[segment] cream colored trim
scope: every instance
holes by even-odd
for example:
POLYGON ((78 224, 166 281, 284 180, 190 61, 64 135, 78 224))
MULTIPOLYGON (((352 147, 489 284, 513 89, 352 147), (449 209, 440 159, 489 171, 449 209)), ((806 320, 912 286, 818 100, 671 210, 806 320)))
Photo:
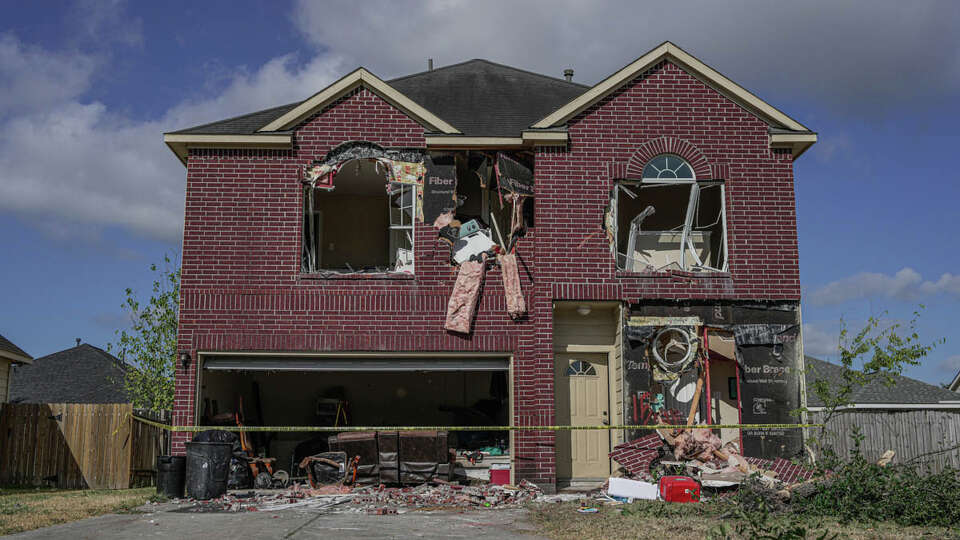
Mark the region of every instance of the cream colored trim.
POLYGON ((27 364, 32 364, 34 360, 29 357, 18 354, 10 351, 0 350, 0 357, 8 359, 14 362, 19 362, 27 364))
POLYGON ((544 146, 551 145, 565 145, 568 140, 568 133, 563 132, 523 131, 522 136, 523 142, 527 144, 544 146))
POLYGON ((458 136, 425 136, 426 142, 428 148, 488 148, 521 147, 525 144, 523 138, 496 137, 480 137, 458 136))
POLYGON ((282 134, 244 135, 181 134, 164 134, 164 141, 185 166, 186 165, 188 149, 193 147, 244 148, 284 148, 292 145, 292 135, 288 133, 282 134))
POLYGON ((265 356, 308 357, 323 357, 332 358, 336 357, 375 358, 381 358, 386 355, 397 358, 474 358, 478 357, 491 358, 505 358, 510 357, 510 353, 506 352, 499 353, 493 352, 405 352, 347 351, 321 351, 305 352, 299 351, 295 352, 283 351, 199 351, 196 356, 248 356, 252 357, 265 356))
POLYGON ((818 138, 817 134, 813 133, 804 133, 800 134, 770 134, 770 146, 773 148, 791 148, 794 160, 817 142, 818 138))
POLYGON ((568 344, 565 349, 557 349, 556 352, 567 353, 613 353, 616 349, 616 345, 588 345, 568 344))
POLYGON ((291 128, 308 116, 328 105, 344 94, 360 86, 364 86, 376 93, 390 103, 419 122, 441 132, 454 134, 461 133, 457 129, 413 101, 364 68, 359 68, 306 100, 297 107, 260 129, 259 132, 265 132, 283 130, 291 128))
POLYGON ((477 148, 485 148, 528 147, 537 145, 544 146, 565 145, 569 135, 565 132, 551 132, 523 131, 521 137, 463 136, 429 135, 425 137, 428 148, 447 148, 454 149, 477 148))
MULTIPOLYGON (((807 410, 808 400, 807 401, 806 371, 806 367, 803 334, 803 329, 802 306, 798 306, 797 317, 799 332, 799 342, 798 349, 800 369, 799 374, 800 398, 801 422, 806 425, 809 421, 807 410)), ((808 436, 807 430, 802 430, 800 434, 805 443, 808 436)))
POLYGON ((290 144, 292 140, 292 134, 237 135, 182 134, 164 134, 164 142, 168 143, 180 143, 194 145, 204 144, 249 146, 263 144, 290 144))
POLYGON ((806 127, 791 118, 673 44, 667 41, 599 83, 583 94, 532 126, 536 128, 547 128, 561 125, 590 106, 631 80, 636 76, 663 59, 670 59, 683 67, 702 80, 761 117, 777 125, 797 131, 808 131, 806 127))
MULTIPOLYGON (((514 391, 514 362, 515 358, 512 354, 509 359, 508 368, 508 409, 509 419, 508 424, 515 425, 515 401, 516 397, 514 391)), ((510 456, 510 471, 509 478, 511 485, 516 485, 516 469, 517 463, 516 459, 515 438, 516 430, 510 430, 508 434, 508 440, 510 456)))

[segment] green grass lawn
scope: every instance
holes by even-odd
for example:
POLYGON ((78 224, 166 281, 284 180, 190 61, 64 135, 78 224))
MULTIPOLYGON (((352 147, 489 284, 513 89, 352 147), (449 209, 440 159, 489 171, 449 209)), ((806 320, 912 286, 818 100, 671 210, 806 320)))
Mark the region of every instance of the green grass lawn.
MULTIPOLYGON (((640 501, 629 505, 609 506, 597 505, 600 511, 594 515, 577 513, 578 503, 534 503, 529 506, 531 520, 537 526, 539 534, 557 539, 597 540, 601 539, 636 538, 711 538, 726 538, 737 539, 758 537, 756 533, 736 534, 738 522, 724 516, 722 507, 709 503, 678 504, 655 501, 640 501), (729 535, 717 535, 720 525, 726 523, 729 535)), ((835 521, 809 520, 798 524, 807 529, 807 538, 819 538, 822 532, 837 533, 837 538, 856 539, 924 539, 960 538, 960 532, 939 527, 902 527, 892 523, 862 524, 841 524, 835 521)))
POLYGON ((0 536, 73 521, 104 514, 126 511, 146 503, 155 495, 156 487, 148 487, 126 490, 59 490, 43 488, 0 488, 0 536))

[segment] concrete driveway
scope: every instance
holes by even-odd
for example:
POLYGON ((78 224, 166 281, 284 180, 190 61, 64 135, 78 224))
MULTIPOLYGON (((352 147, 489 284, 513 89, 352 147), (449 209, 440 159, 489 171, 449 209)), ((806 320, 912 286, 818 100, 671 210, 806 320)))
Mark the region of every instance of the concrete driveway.
POLYGON ((286 510, 236 513, 200 513, 178 512, 175 505, 147 505, 144 513, 112 514, 13 535, 9 538, 129 539, 140 538, 228 538, 232 540, 260 538, 322 539, 339 538, 447 538, 451 537, 496 538, 508 537, 530 539, 543 538, 533 534, 533 527, 527 522, 525 509, 515 508, 463 511, 410 512, 402 514, 376 515, 353 512, 321 512, 291 508, 286 510))

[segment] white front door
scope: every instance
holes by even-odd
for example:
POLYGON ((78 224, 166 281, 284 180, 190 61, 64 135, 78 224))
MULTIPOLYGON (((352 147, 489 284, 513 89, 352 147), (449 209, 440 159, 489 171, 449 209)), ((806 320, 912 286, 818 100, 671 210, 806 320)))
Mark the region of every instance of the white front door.
MULTIPOLYGON (((610 419, 608 392, 608 356, 604 353, 584 353, 576 354, 556 353, 555 358, 555 400, 557 423, 561 425, 580 426, 601 426, 609 423, 610 419)), ((605 429, 586 430, 560 430, 556 435, 557 477, 561 479, 584 480, 595 480, 607 478, 610 473, 610 431, 605 429)))

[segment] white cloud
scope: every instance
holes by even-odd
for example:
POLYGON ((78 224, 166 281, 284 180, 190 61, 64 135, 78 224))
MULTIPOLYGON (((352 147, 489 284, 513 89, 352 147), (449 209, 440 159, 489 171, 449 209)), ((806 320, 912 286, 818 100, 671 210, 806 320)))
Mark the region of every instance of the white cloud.
POLYGON ((70 20, 76 31, 75 41, 96 47, 104 47, 116 43, 126 46, 132 46, 139 47, 143 45, 142 20, 128 15, 125 11, 127 2, 123 0, 76 0, 68 11, 70 20))
POLYGON ((218 96, 177 104, 156 121, 136 121, 113 112, 101 102, 83 102, 82 97, 96 71, 97 60, 81 53, 58 53, 27 45, 7 34, 0 43, 0 90, 0 112, 6 104, 7 117, 0 116, 0 209, 16 213, 46 230, 75 231, 81 236, 89 235, 89 229, 117 226, 136 234, 178 243, 182 226, 185 170, 162 142, 161 133, 297 100, 335 80, 341 67, 335 57, 318 57, 298 69, 290 56, 278 57, 251 71, 238 71, 218 96), (75 65, 64 74, 54 77, 58 69, 75 65))
POLYGON ((890 298, 906 301, 918 301, 926 297, 949 296, 960 299, 960 276, 944 272, 937 281, 926 280, 913 268, 905 267, 893 275, 869 272, 863 272, 829 283, 813 292, 810 296, 811 303, 819 306, 840 304, 851 300, 869 298, 890 298))
POLYGON ((803 323, 803 340, 804 354, 820 358, 830 357, 836 355, 838 351, 839 337, 839 328, 826 330, 815 324, 811 323, 803 323))
POLYGON ((960 54, 954 32, 960 24, 960 11, 953 0, 904 3, 810 1, 792 2, 690 0, 682 2, 639 3, 634 1, 539 0, 520 2, 509 0, 439 0, 424 2, 385 0, 333 4, 298 0, 292 18, 305 38, 324 50, 335 52, 386 77, 425 70, 427 58, 434 58, 439 66, 480 57, 560 77, 564 68, 574 67, 577 80, 593 84, 666 39, 672 41, 733 79, 777 104, 798 97, 834 106, 836 113, 867 112, 866 117, 876 119, 878 111, 909 105, 922 105, 924 96, 950 96, 960 88, 960 54))
MULTIPOLYGON (((82 2, 73 9, 71 50, 45 50, 9 33, 0 35, 0 211, 12 212, 51 230, 65 231, 116 226, 137 234, 178 242, 182 217, 184 170, 161 141, 161 133, 303 99, 361 63, 385 78, 423 70, 428 56, 436 59, 438 67, 478 56, 557 76, 567 67, 575 68, 577 81, 593 83, 668 38, 775 103, 798 96, 840 107, 882 106, 906 98, 922 101, 923 92, 946 96, 960 87, 960 56, 952 38, 960 13, 950 3, 869 5, 870 25, 863 25, 863 6, 805 3, 781 4, 701 1, 639 5, 625 0, 598 3, 569 0, 536 0, 530 2, 439 0, 421 3, 385 1, 325 4, 302 1, 296 5, 291 19, 318 53, 303 62, 287 54, 248 69, 230 67, 231 74, 216 95, 182 101, 152 121, 140 121, 84 96, 96 76, 110 67, 110 46, 143 46, 141 22, 124 14, 123 2, 82 2)), ((922 294, 960 294, 960 278, 946 273, 940 280, 911 285, 922 294)), ((889 294, 888 289, 861 285, 861 293, 889 294)), ((855 297, 842 290, 816 298, 855 297)))
POLYGON ((81 94, 89 88, 92 74, 99 63, 94 57, 79 53, 57 53, 24 44, 11 33, 0 34, 0 119, 15 113, 29 113, 63 102, 81 94))
POLYGON ((960 354, 956 355, 953 355, 943 359, 938 365, 939 369, 944 372, 952 374, 956 374, 960 369, 960 354))

